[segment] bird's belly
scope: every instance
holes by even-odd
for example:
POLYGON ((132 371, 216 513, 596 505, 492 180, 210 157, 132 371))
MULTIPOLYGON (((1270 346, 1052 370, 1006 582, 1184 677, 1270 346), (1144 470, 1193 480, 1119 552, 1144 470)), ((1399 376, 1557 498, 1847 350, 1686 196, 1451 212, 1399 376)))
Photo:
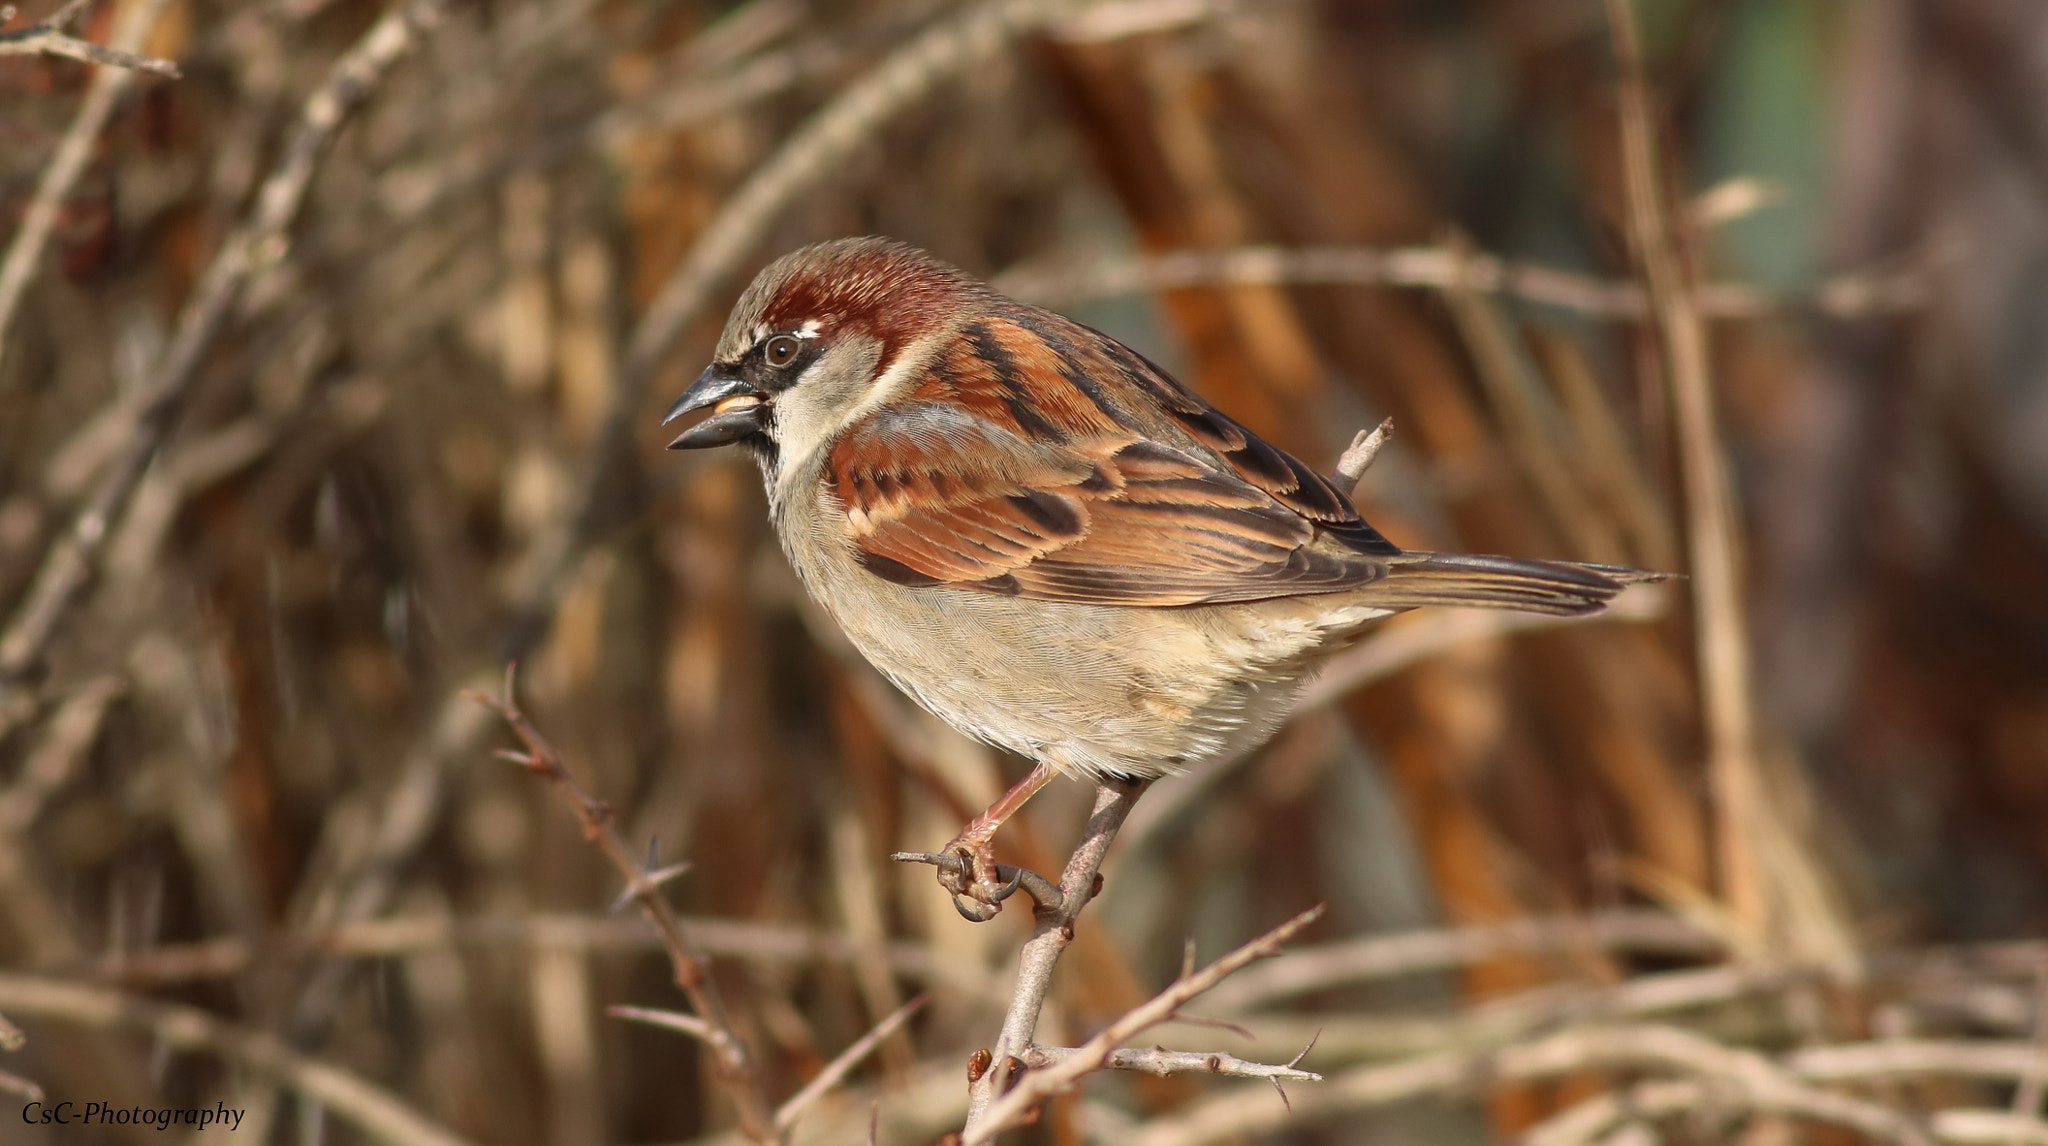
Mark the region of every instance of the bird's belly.
POLYGON ((901 689, 961 732, 1072 773, 1155 776, 1247 751, 1266 740, 1286 715, 1303 680, 1338 633, 1354 631, 1378 610, 1331 610, 1333 602, 1307 607, 1304 600, 1165 609, 1104 607, 1018 599, 949 588, 906 589, 872 576, 848 561, 843 568, 802 570, 810 587, 859 650, 901 689))

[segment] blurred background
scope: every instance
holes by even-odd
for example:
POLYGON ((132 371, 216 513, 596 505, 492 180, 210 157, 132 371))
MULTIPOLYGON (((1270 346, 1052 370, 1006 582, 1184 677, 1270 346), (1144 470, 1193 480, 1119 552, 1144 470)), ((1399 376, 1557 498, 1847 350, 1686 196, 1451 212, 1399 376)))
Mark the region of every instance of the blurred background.
MULTIPOLYGON (((354 88, 331 76, 386 11, 372 0, 102 0, 72 31, 179 61, 176 80, 19 53, 0 59, 0 235, 21 264, 0 302, 0 1010, 27 1038, 0 1066, 57 1101, 246 1107, 235 1142, 419 1141, 276 1078, 281 1055, 320 1059, 454 1136, 511 1144, 676 1142, 730 1131, 734 1113, 691 1039, 606 1016, 609 1004, 682 1008, 660 949, 553 792, 491 752, 513 743, 493 715, 456 694, 521 662, 520 699, 635 847, 695 866, 670 885, 777 1100, 912 994, 933 1002, 798 1126, 799 1140, 849 1142, 928 1142, 961 1124, 965 1054, 993 1041, 1028 911, 975 927, 890 850, 933 848, 1026 767, 947 731, 880 682, 804 598, 771 536, 755 471, 734 453, 665 454, 659 412, 702 366, 729 304, 760 264, 805 241, 869 232, 898 237, 1133 344, 1270 440, 1326 469, 1358 429, 1392 416, 1395 435, 1357 495, 1367 517, 1403 546, 1615 562, 1693 574, 1620 618, 1539 630, 1451 611, 1398 618, 1337 667, 1278 739, 1242 764, 1148 792, 1060 974, 1040 1038, 1075 1043, 1167 982, 1189 936, 1211 957, 1320 900, 1331 905, 1299 949, 1340 952, 1383 935, 1574 916, 1612 924, 1569 942, 1491 948, 1213 1001, 1251 1034, 1175 1025, 1147 1038, 1283 1062, 1323 1029, 1304 1066, 1330 1075, 1522 1038, 1625 1009, 1628 984, 1717 968, 1749 977, 1659 1019, 1773 1056, 1878 1038, 2026 1044, 2048 1015, 2048 342, 2048 9, 2027 0, 1639 0, 1645 100, 1631 105, 1600 0, 746 0, 467 0, 445 6, 354 88), (321 151, 300 149, 303 108, 319 89, 364 98, 321 151), (46 234, 21 238, 54 159, 71 139, 77 165, 46 234), (309 158, 302 202, 267 180, 309 158), (269 185, 290 208, 253 233, 269 185)), ((1290 1085, 1297 1120, 1260 1081, 1096 1076, 1017 1141, 1507 1141, 1632 1076, 1597 1071, 1466 1083, 1404 1102, 1290 1085), (1222 1130, 1219 1101, 1267 1120, 1222 1130)), ((1850 1087, 1919 1119, 1947 1106, 2037 1112, 2039 1069, 1850 1087)), ((1612 1142, 1854 1140, 1736 1107, 1619 1127, 1612 1142)), ((1005 858, 1056 871, 1091 795, 1060 780, 999 841, 1005 858)), ((14 1126, 0 1140, 39 1143, 165 1140, 154 1128, 14 1126)), ((22 0, 17 29, 55 7, 22 0)))

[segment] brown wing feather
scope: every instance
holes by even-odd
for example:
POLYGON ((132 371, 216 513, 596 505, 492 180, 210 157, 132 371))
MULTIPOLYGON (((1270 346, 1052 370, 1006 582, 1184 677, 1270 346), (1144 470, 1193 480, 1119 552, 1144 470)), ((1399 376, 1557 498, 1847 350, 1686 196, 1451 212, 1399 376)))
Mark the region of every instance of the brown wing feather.
POLYGON ((1343 496, 1305 465, 1261 440, 1118 342, 1045 311, 978 321, 896 402, 849 428, 833 445, 824 482, 846 512, 846 531, 869 570, 894 582, 1097 604, 1170 606, 1332 591, 1375 581, 1398 550, 1366 525, 1343 496))

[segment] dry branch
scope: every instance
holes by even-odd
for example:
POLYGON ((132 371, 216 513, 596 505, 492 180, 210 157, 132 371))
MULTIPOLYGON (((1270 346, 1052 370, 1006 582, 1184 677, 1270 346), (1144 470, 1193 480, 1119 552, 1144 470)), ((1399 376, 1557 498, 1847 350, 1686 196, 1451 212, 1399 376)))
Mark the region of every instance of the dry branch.
POLYGON ((808 1108, 839 1084, 849 1072, 908 1021, 927 1001, 926 996, 918 996, 908 1001, 839 1054, 807 1084, 778 1108, 774 1117, 774 1126, 779 1135, 787 1135, 797 1121, 808 1108))
POLYGON ((762 1080, 746 1045, 733 1029, 728 1013, 709 971, 708 961, 692 940, 662 891, 663 884, 684 870, 680 867, 658 870, 643 869, 616 830, 612 807, 584 792, 552 746, 527 719, 515 700, 515 673, 508 667, 502 696, 494 698, 469 689, 463 695, 501 715, 525 747, 525 753, 502 753, 549 783, 578 816, 586 837, 627 881, 623 897, 629 897, 656 928, 669 955, 675 983, 684 991, 704 1026, 699 1035, 712 1049, 716 1075, 736 1104, 743 1133, 752 1140, 769 1143, 778 1137, 762 1080))
MULTIPOLYGON (((1848 1127, 1900 1146, 1927 1146, 1928 1136, 1911 1118, 1878 1103, 1819 1090, 1758 1053, 1730 1048, 1674 1027, 1641 1024, 1581 1027, 1531 1042, 1478 1052, 1453 1052, 1385 1065, 1367 1066, 1333 1076, 1323 1085, 1304 1091, 1289 1110, 1257 1092, 1220 1095, 1147 1125, 1132 1146, 1194 1146, 1269 1133, 1293 1119, 1316 1120, 1462 1090, 1594 1071, 1655 1070, 1693 1075, 1698 1081, 1683 1082, 1696 1101, 1710 1092, 1736 1108, 1793 1114, 1848 1127)), ((1556 1143, 1590 1140, 1632 1109, 1633 1092, 1603 1094, 1563 1114, 1528 1138, 1554 1134, 1556 1143)))
MULTIPOLYGON (((1141 1049, 1123 1048, 1112 1051, 1100 1066, 1104 1069, 1122 1070, 1164 1077, 1181 1074, 1209 1074, 1230 1077, 1262 1078, 1277 1081, 1322 1081, 1323 1075, 1299 1069, 1295 1064, 1269 1064, 1249 1061, 1227 1053, 1195 1051, 1176 1051, 1154 1047, 1141 1049)), ((1019 1057, 1029 1071, 1043 1070, 1064 1062, 1078 1052, 1079 1048, 1051 1047, 1034 1044, 1019 1057)))
MULTIPOLYGON (((1043 304, 1068 304, 1102 298, 1194 287, 1279 284, 1406 287, 1447 291, 1460 288, 1603 318, 1640 319, 1651 316, 1650 297, 1641 285, 1441 246, 1376 248, 1250 246, 1217 250, 1186 250, 1100 262, 1076 268, 1047 265, 1021 267, 1002 275, 996 285, 1006 293, 1043 304)), ((1916 268, 1875 268, 1833 278, 1810 295, 1778 295, 1736 283, 1703 284, 1698 290, 1698 310, 1709 318, 1751 318, 1809 310, 1839 318, 1910 311, 1927 305, 1926 273, 1916 268)))
POLYGON ((1637 952, 1669 956, 1710 957, 1725 950, 1716 938, 1669 914, 1645 911, 1616 911, 1587 916, 1526 920, 1492 926, 1413 932, 1296 949, 1240 974, 1210 994, 1209 1006, 1224 1012, 1246 1012, 1290 996, 1393 977, 1456 968, 1503 956, 1583 952, 1637 952))
POLYGON ((991 1141, 999 1132, 1022 1123, 1033 1108, 1072 1085, 1082 1076, 1102 1068, 1121 1045, 1148 1028, 1170 1020, 1185 1005, 1254 960, 1275 954, 1286 940, 1323 914, 1324 907, 1319 905, 1297 915, 1262 936, 1242 946, 1198 971, 1186 965, 1182 973, 1164 992, 1122 1016, 1085 1043, 1060 1056, 1045 1068, 1028 1072, 969 1123, 963 1137, 963 1146, 974 1146, 991 1141))
POLYGON ((967 1128, 971 1133, 1003 1092, 1010 1076, 1010 1059, 1033 1044, 1037 1024, 1057 962, 1073 938, 1075 921, 1100 888, 1098 874, 1111 842, 1150 781, 1108 782, 1099 787, 1091 815, 1058 883, 1058 907, 1036 906, 1033 933, 1020 950, 1012 999, 993 1053, 993 1066, 971 1082, 967 1128))

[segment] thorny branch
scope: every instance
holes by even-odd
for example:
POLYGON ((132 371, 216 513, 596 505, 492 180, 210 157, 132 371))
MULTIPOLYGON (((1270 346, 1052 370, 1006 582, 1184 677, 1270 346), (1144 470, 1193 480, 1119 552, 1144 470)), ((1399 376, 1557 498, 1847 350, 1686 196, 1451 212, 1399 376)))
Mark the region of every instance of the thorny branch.
POLYGON ((1103 1067, 1122 1044, 1148 1028, 1172 1019, 1181 1007, 1255 959, 1274 955, 1287 939, 1322 915, 1325 907, 1319 905, 1297 915, 1197 972, 1189 959, 1179 977, 1164 992, 1122 1016, 1085 1043, 1068 1052, 1043 1069, 1029 1071, 971 1122, 963 1138, 963 1146, 980 1146, 1005 1129, 1025 1122, 1030 1111, 1086 1074, 1103 1067))
POLYGON ((736 1104, 743 1133, 752 1141, 773 1142, 778 1136, 763 1082, 742 1039, 734 1032, 725 1005, 710 975, 708 960, 698 949, 660 889, 685 869, 678 867, 663 869, 639 864, 615 828, 615 815, 610 805, 585 793, 553 748, 517 706, 515 667, 508 666, 501 698, 465 688, 463 695, 500 715, 525 747, 525 752, 500 752, 548 782, 579 817, 585 836, 627 880, 622 897, 635 901, 660 934, 671 961, 674 981, 686 993, 703 1027, 695 1033, 711 1048, 717 1076, 736 1104))
POLYGON ((1150 781, 1141 780, 1125 782, 1109 781, 1101 785, 1080 843, 1070 857, 1058 885, 1061 897, 1057 906, 1040 905, 1034 912, 1034 932, 1021 948, 1012 1000, 993 1053, 993 1066, 971 1082, 967 1129, 972 1132, 1004 1090, 1010 1077, 1010 1058, 1031 1045, 1054 970, 1066 947, 1073 941, 1075 920, 1100 888, 1099 871, 1111 842, 1150 781))

